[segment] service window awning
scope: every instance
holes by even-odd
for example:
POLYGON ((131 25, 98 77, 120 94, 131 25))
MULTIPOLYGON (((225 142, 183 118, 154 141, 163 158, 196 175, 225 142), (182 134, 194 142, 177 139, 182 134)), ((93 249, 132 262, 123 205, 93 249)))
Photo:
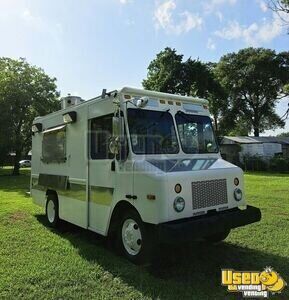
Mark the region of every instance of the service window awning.
POLYGON ((66 126, 67 125, 62 125, 60 126, 59 126, 47 129, 43 131, 44 134, 47 133, 55 132, 56 131, 64 130, 66 126))

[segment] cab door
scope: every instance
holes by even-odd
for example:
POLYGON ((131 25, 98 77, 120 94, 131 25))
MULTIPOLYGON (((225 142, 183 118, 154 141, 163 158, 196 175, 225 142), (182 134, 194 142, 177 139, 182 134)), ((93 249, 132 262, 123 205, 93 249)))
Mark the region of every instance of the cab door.
POLYGON ((109 152, 109 145, 112 134, 112 120, 113 114, 106 114, 108 115, 97 116, 89 120, 89 153, 88 157, 89 163, 88 177, 89 175, 88 208, 88 228, 101 234, 105 234, 113 198, 115 183, 115 172, 113 166, 114 156, 109 152))

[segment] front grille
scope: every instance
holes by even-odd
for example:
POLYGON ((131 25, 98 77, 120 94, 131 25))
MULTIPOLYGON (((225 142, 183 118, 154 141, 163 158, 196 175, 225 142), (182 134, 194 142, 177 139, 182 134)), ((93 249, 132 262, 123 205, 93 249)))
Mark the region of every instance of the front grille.
POLYGON ((198 209, 210 207, 215 206, 222 204, 226 204, 228 202, 227 193, 227 188, 226 179, 217 179, 213 180, 200 181, 192 182, 192 203, 193 209, 198 209))

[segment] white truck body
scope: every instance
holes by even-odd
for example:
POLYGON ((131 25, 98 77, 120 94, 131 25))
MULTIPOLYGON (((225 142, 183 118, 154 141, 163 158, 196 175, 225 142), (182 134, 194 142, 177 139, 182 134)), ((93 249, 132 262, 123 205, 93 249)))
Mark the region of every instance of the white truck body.
MULTIPOLYGON (((210 125, 204 125, 203 132, 208 129, 208 139, 212 139, 205 147, 202 153, 185 151, 179 134, 182 127, 183 139, 187 139, 184 130, 195 131, 190 123, 176 124, 177 115, 185 122, 193 116, 199 120, 206 118, 208 124, 210 115, 207 107, 208 101, 201 99, 125 87, 121 90, 110 92, 98 97, 35 119, 33 124, 40 129, 34 132, 32 142, 32 153, 31 194, 35 203, 45 207, 48 192, 53 192, 57 194, 59 205, 59 218, 106 236, 108 235, 113 213, 120 203, 125 203, 135 208, 144 223, 155 225, 173 222, 177 220, 189 220, 212 213, 216 214, 238 208, 246 209, 243 181, 243 173, 241 169, 222 159, 214 142, 210 125), (163 115, 170 121, 173 137, 160 137, 160 144, 154 139, 144 144, 148 149, 152 141, 152 148, 165 149, 164 153, 135 150, 141 148, 142 140, 136 134, 132 134, 132 126, 139 123, 138 118, 128 122, 128 114, 140 114, 136 111, 143 111, 144 117, 149 111, 158 112, 161 125, 157 122, 147 125, 149 119, 143 118, 145 128, 134 127, 133 131, 144 130, 145 132, 167 130, 163 127, 163 115), (111 131, 107 129, 114 115, 121 116, 126 134, 127 144, 127 154, 124 159, 105 153, 110 145, 97 145, 102 138, 93 132, 103 126, 102 131, 111 131), (173 204, 177 197, 183 198, 185 203, 183 210, 178 212, 173 204), (73 123, 64 123, 64 115, 70 113, 76 117, 73 123), (241 199, 236 200, 235 189, 241 190, 241 199), (181 185, 181 191, 177 193, 175 189, 177 184, 181 185), (57 155, 56 159, 52 158, 54 150, 57 155)), ((187 149, 195 149, 189 145, 187 149)), ((107 133, 110 137, 112 132, 107 133)))

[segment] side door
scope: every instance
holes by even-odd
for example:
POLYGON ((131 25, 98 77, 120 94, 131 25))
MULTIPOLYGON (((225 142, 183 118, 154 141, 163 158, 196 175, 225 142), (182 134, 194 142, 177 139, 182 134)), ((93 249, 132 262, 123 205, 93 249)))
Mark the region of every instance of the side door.
POLYGON ((100 117, 96 117, 89 120, 89 151, 88 155, 89 163, 89 186, 88 209, 88 228, 101 234, 105 234, 113 198, 115 183, 115 171, 112 170, 112 164, 114 156, 109 152, 109 145, 112 134, 112 120, 113 114, 109 114, 100 117))

